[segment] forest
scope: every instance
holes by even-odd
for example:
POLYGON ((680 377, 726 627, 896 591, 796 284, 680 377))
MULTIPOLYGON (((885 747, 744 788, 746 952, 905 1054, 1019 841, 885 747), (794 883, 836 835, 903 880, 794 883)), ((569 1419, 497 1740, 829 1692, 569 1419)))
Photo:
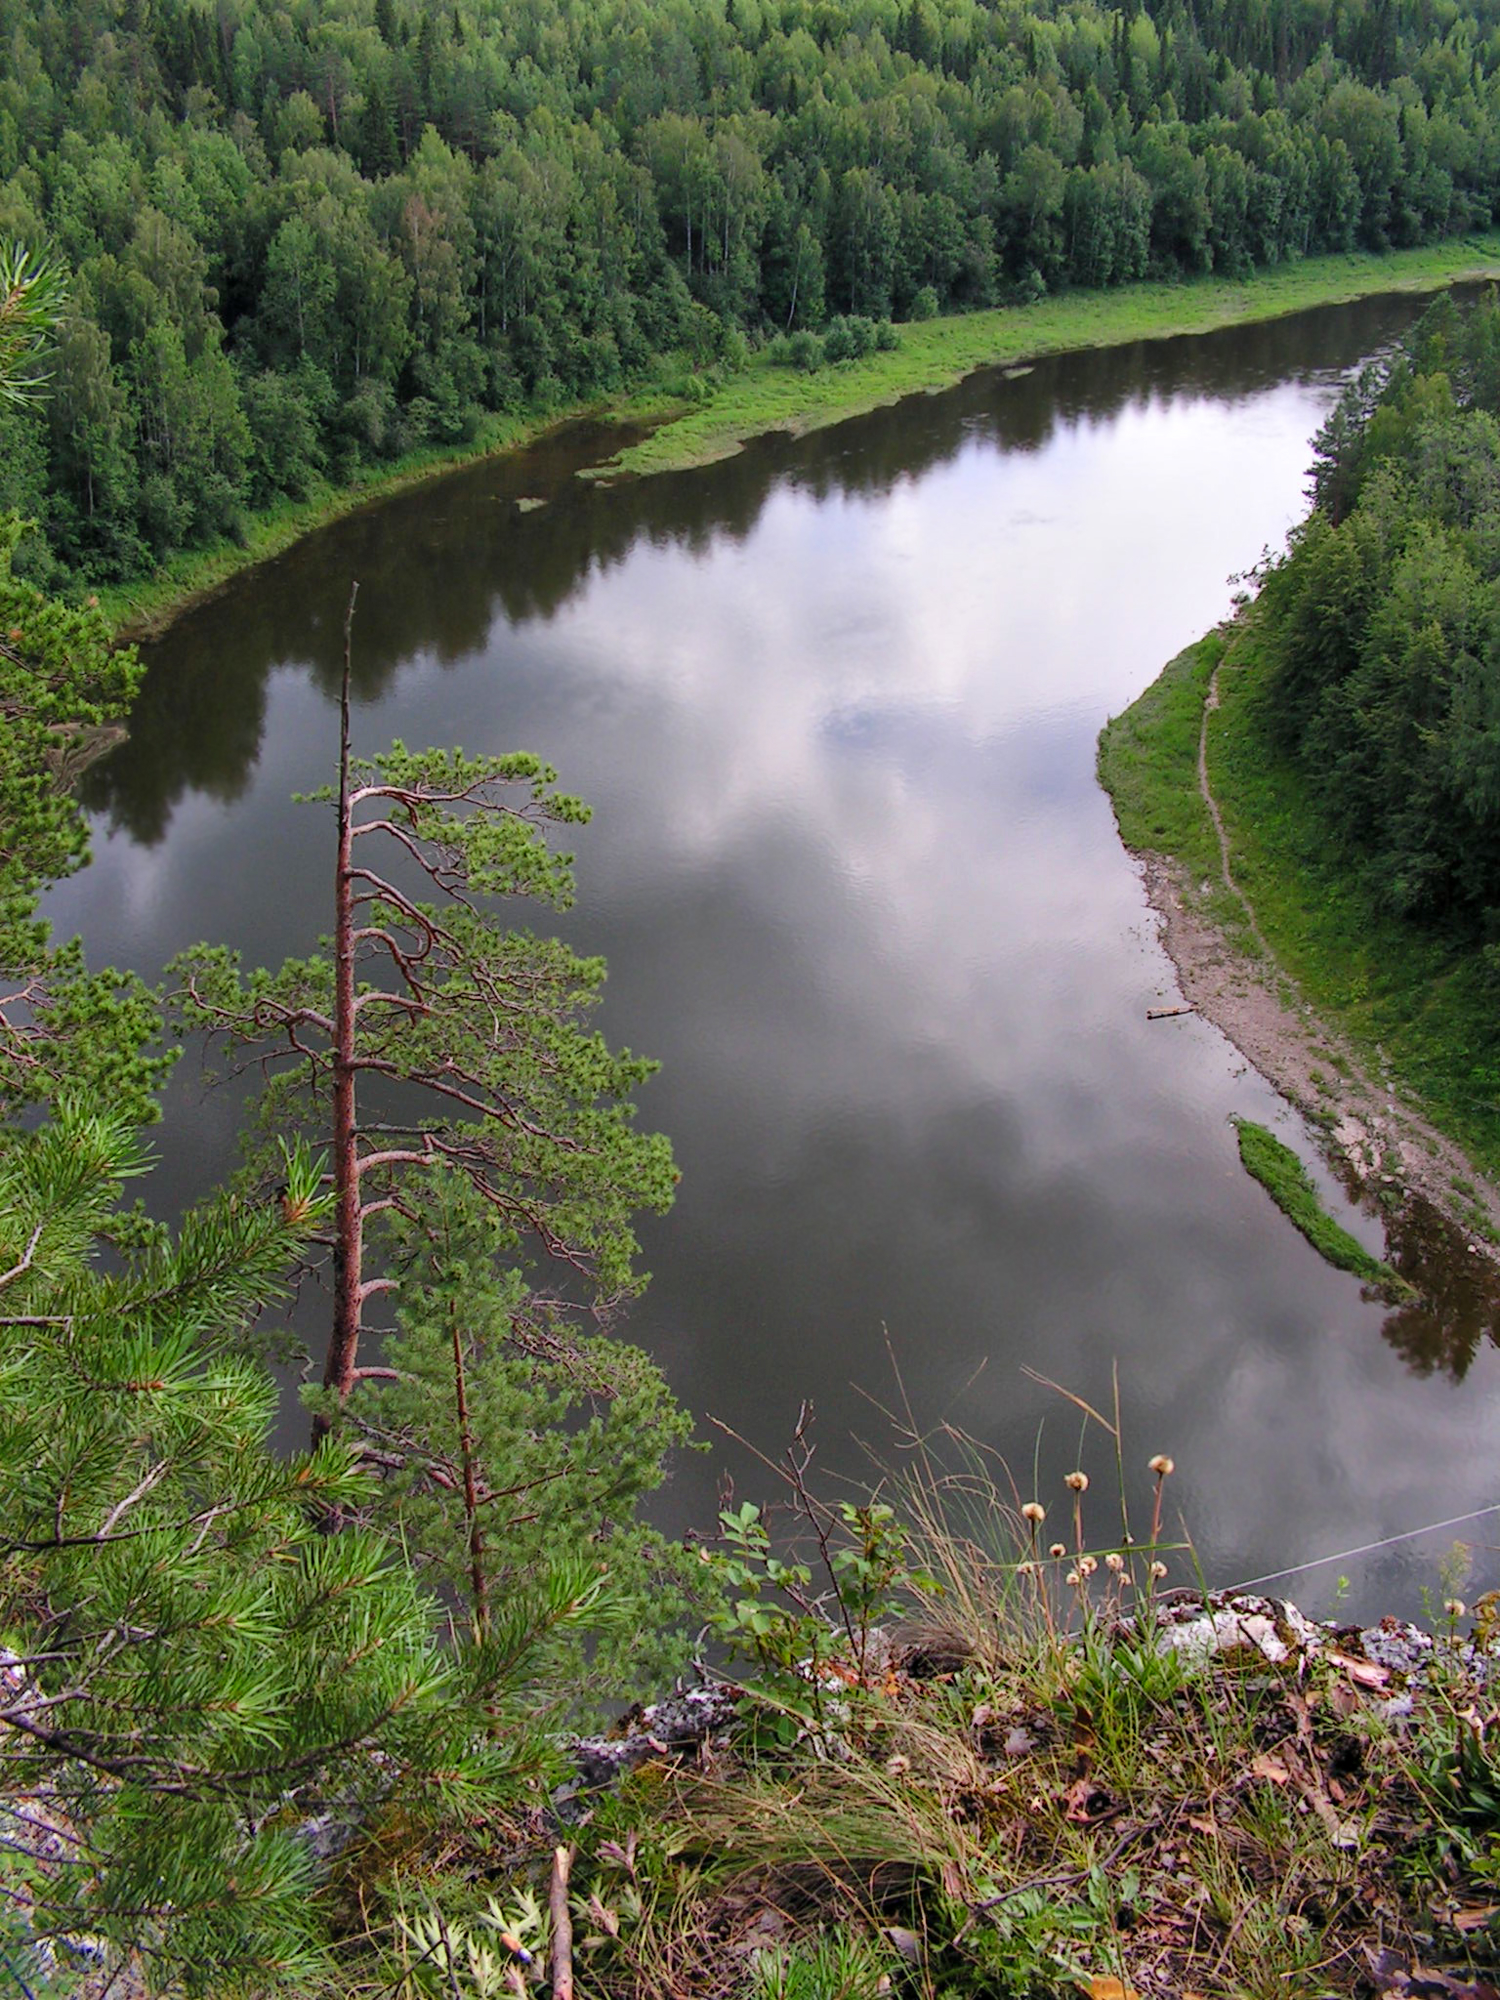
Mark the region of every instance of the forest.
POLYGON ((1284 559, 1269 567, 1256 605, 1255 628, 1266 665, 1260 720, 1275 751, 1292 757, 1338 852, 1363 877, 1375 902, 1417 926, 1479 952, 1492 973, 1500 968, 1500 459, 1500 303, 1492 296, 1466 316, 1446 298, 1429 310, 1397 355, 1368 366, 1346 390, 1317 439, 1313 479, 1315 507, 1284 559))
MULTIPOLYGON (((749 1734, 812 1817, 780 1822, 773 1776, 743 1786, 762 1821, 698 1799, 699 1832, 645 1832, 600 1806, 577 1916, 598 1992, 711 1991, 717 1906, 686 1985, 682 1918, 698 1870, 814 1855, 903 1870, 904 1903, 848 1905, 869 1934, 849 1992, 906 1977, 908 1921, 945 1938, 951 1992, 1036 1991, 1077 1970, 1076 1916, 1011 1899, 1093 1883, 1095 1816, 1025 1810, 993 1841, 985 1730, 1031 1722, 1069 1800, 1075 1749, 1168 1720, 1200 1754, 1196 1709, 1146 1651, 1128 1675, 1059 1641, 1071 1629, 1116 1630, 1125 1589, 1156 1590, 1166 1456, 1151 1459, 1146 1541, 1082 1527, 1083 1472, 1067 1477, 1073 1548, 1037 1537, 1045 1507, 993 1508, 1009 1552, 992 1560, 878 1499, 804 1504, 821 1571, 786 1558, 749 1502, 724 1508, 717 1541, 674 1543, 649 1524, 649 1500, 691 1432, 658 1367, 618 1335, 620 1310, 641 1288, 635 1220, 673 1201, 671 1148, 635 1120, 652 1065, 591 1028, 605 969, 521 921, 568 904, 586 810, 538 759, 393 749, 362 765, 344 749, 330 788, 329 942, 271 970, 200 946, 154 992, 47 933, 44 892, 86 858, 72 777, 131 707, 142 672, 88 592, 243 529, 251 514, 431 446, 476 439, 492 413, 545 413, 652 380, 682 392, 764 350, 789 367, 832 367, 907 320, 1153 275, 1244 274, 1321 250, 1408 245, 1492 225, 1500 202, 1500 9, 1486 0, 1042 0, 509 0, 43 0, 0 0, 0 242, 52 263, 46 386, 15 391, 0 313, 0 1951, 0 1987, 55 1993, 141 1966, 156 1990, 474 1995, 515 1991, 544 1886, 576 1729, 684 1667, 696 1635, 752 1661, 770 1690, 749 1734), (249 1111, 245 1170, 169 1226, 138 1202, 156 1096, 186 1036, 271 1082, 249 1111), (970 1650, 896 1678, 872 1636, 912 1606, 972 1627, 970 1650), (294 1294, 327 1280, 334 1334, 321 1384, 286 1393, 294 1294), (846 1646, 835 1702, 804 1666, 846 1646)), ((1407 350, 1354 385, 1319 440, 1318 511, 1259 594, 1282 745, 1321 777, 1330 824, 1406 913, 1499 950, 1500 307, 1461 322, 1439 307, 1407 350)), ((1330 1846, 1328 1909, 1354 1907, 1330 1846)), ((1213 1950, 1245 1925, 1213 1911, 1213 1950)))
POLYGON ((1246 272, 1317 251, 1408 245, 1491 225, 1500 195, 1500 15, 1484 0, 1156 0, 1107 9, 1090 0, 780 0, 416 5, 413 0, 217 0, 7 0, 0 12, 0 237, 53 255, 70 287, 47 403, 0 420, 0 501, 41 526, 16 561, 43 585, 85 587, 140 576, 174 551, 241 535, 252 511, 353 479, 416 448, 461 446, 496 412, 542 413, 652 380, 686 395, 767 344, 790 366, 818 367, 892 336, 885 323, 1157 275, 1246 272))

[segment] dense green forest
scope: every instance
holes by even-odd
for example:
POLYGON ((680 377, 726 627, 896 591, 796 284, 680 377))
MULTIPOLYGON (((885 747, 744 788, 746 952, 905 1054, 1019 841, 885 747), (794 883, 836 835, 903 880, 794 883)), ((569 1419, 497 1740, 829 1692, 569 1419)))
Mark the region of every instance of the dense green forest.
POLYGON ((247 513, 427 445, 461 445, 496 411, 545 411, 655 375, 686 390, 773 338, 789 365, 815 366, 861 349, 882 322, 1157 274, 1246 271, 1318 250, 1403 245, 1491 224, 1500 196, 1500 13, 1486 0, 1161 0, 1109 10, 1090 0, 783 0, 418 5, 409 0, 218 0, 8 0, 0 10, 0 237, 54 249, 72 280, 47 408, 7 414, 0 439, 0 495, 46 531, 21 558, 40 579, 125 580, 168 554, 242 529, 247 513))
POLYGON ((1431 309, 1397 356, 1368 367, 1348 388, 1319 436, 1313 477, 1316 506, 1285 559, 1270 568, 1259 597, 1254 627, 1267 669, 1261 719, 1275 751, 1292 754, 1333 838, 1384 906, 1412 922, 1482 949, 1488 963, 1500 970, 1500 328, 1500 304, 1492 298, 1465 318, 1447 299, 1431 309))
MULTIPOLYGON (((1500 28, 1454 7, 5 8, 0 241, 50 249, 69 277, 44 396, 15 368, 0 297, 0 1968, 20 1992, 76 1991, 143 1964, 155 1990, 453 1995, 516 1990, 491 1940, 524 1918, 540 1951, 551 1785, 570 1773, 560 1732, 682 1665, 694 1632, 740 1649, 766 1677, 746 1735, 767 1757, 742 1825, 722 1801, 646 1836, 605 1802, 582 1840, 596 1992, 723 1991, 722 1912, 695 1918, 713 1950, 699 1988, 684 1978, 681 1910, 699 1876, 810 1856, 831 1884, 893 1863, 911 1902, 829 1911, 868 1922, 860 1966, 811 1990, 865 1992, 909 1963, 893 1913, 951 1941, 932 1990, 1013 1992, 1073 1974, 1079 1918, 1011 1899, 1055 1874, 1074 1813, 1035 1838, 1034 1785, 1073 1798, 1075 1720, 1089 1756, 1183 1709, 1176 1667, 1117 1669, 1100 1636, 1138 1586, 1150 1601, 1169 1458, 1151 1459, 1150 1537, 1085 1555, 1081 1471, 1067 1477, 1074 1540, 1040 1563, 1042 1505, 994 1502, 995 1549, 982 1565, 918 1493, 913 1529, 884 1501, 832 1508, 806 1497, 806 1459, 789 1461, 822 1569, 775 1554, 749 1503, 721 1516, 723 1547, 671 1544, 639 1516, 689 1427, 657 1369, 614 1334, 615 1311, 642 1283, 633 1218, 672 1201, 667 1142, 634 1124, 650 1062, 612 1051, 588 1025, 604 969, 507 921, 571 895, 570 858, 556 848, 587 817, 539 762, 396 749, 364 766, 343 746, 332 817, 332 944, 275 972, 240 968, 226 953, 190 952, 164 994, 53 941, 37 915, 46 887, 81 864, 84 822, 68 786, 97 733, 129 711, 141 667, 96 604, 71 603, 53 585, 135 575, 174 549, 233 533, 249 510, 398 456, 414 444, 462 442, 493 410, 546 410, 656 372, 690 385, 772 340, 789 366, 821 366, 879 338, 887 320, 1156 272, 1236 272, 1331 246, 1376 247, 1490 223, 1500 193, 1500 28), (138 1130, 175 1053, 168 1024, 217 1034, 257 1065, 269 1036, 280 1071, 244 1172, 167 1228, 130 1203, 150 1160, 138 1130), (309 1451, 272 1447, 281 1399, 268 1362, 295 1347, 290 1293, 330 1263, 355 1329, 368 1297, 386 1306, 382 1343, 348 1348, 307 1400, 309 1451), (1026 1771, 1018 1817, 996 1831, 990 1767, 973 1765, 978 1695, 1060 1737, 1058 1777, 1026 1771), (959 1626, 958 1665, 921 1666, 918 1727, 893 1735, 900 1716, 872 1629, 911 1608, 959 1626), (840 1654, 836 1732, 806 1660, 840 1654), (959 1672, 944 1769, 932 1717, 959 1672), (409 873, 363 871, 383 837, 409 873), (863 1793, 819 1793, 825 1774, 853 1770, 863 1793)), ((1500 899, 1495 700, 1500 567, 1500 307, 1460 323, 1441 307, 1394 362, 1360 379, 1322 437, 1318 511, 1259 598, 1282 743, 1322 776, 1330 819, 1418 920, 1491 941, 1500 899)), ((1155 1793, 1181 1745, 1111 1776, 1155 1793)), ((1247 1926, 1230 1910, 1203 1931, 1220 1965, 1247 1926)), ((1220 1783, 1222 1716, 1205 1733, 1203 1790, 1220 1783)), ((1456 1761, 1451 1734, 1431 1736, 1431 1768, 1456 1761)))

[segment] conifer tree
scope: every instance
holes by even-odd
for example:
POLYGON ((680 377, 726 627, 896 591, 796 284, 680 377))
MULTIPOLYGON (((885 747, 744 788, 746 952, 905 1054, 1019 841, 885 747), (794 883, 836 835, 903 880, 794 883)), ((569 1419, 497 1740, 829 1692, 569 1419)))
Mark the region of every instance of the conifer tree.
POLYGON ((41 886, 72 873, 87 856, 86 829, 68 785, 82 764, 116 736, 142 671, 133 648, 112 650, 108 624, 97 605, 68 606, 15 574, 14 562, 26 525, 13 514, 0 515, 0 1118, 49 1099, 64 1085, 113 1104, 138 1124, 156 1115, 151 1091, 167 1061, 150 1049, 159 1031, 158 1009, 142 983, 132 975, 87 972, 78 942, 55 945, 35 909, 41 886))
POLYGON ((267 1447, 278 1395, 270 1375, 236 1350, 243 1324, 273 1297, 307 1233, 327 1211, 320 1162, 289 1148, 281 1202, 262 1206, 223 1196, 193 1215, 174 1239, 161 1231, 108 1276, 90 1267, 95 1245, 113 1232, 122 1185, 145 1161, 123 1121, 69 1109, 0 1151, 0 1859, 0 1946, 14 1966, 85 1938, 150 1959, 152 1987, 205 1985, 224 1971, 297 1983, 320 1959, 326 1927, 316 1903, 320 1849, 358 1839, 392 1815, 409 1829, 446 1814, 472 1815, 538 1754, 530 1674, 540 1641, 595 1611, 606 1581, 584 1561, 557 1567, 544 1598, 517 1602, 486 1644, 439 1643, 446 1621, 385 1537, 363 1530, 320 1534, 317 1513, 359 1508, 371 1486, 348 1447, 330 1438, 312 1458, 277 1456, 267 1447))
POLYGON ((0 402, 22 405, 37 401, 47 382, 46 355, 66 303, 68 287, 60 267, 49 256, 39 255, 13 240, 0 243, 0 402))
MULTIPOLYGON (((578 1312, 601 1324, 645 1282, 633 1272, 635 1211, 669 1207, 676 1175, 666 1139, 636 1131, 630 1094, 655 1065, 612 1050, 583 1023, 604 982, 603 960, 580 958, 559 940, 500 926, 493 913, 495 898, 525 897, 566 909, 572 897, 571 858, 548 845, 548 828, 585 822, 588 808, 554 789, 555 773, 531 754, 467 758, 460 750, 409 752, 401 742, 368 763, 350 753, 351 596, 346 622, 338 787, 317 796, 335 807, 332 951, 245 976, 230 952, 202 947, 177 961, 183 1019, 217 1034, 271 1077, 262 1113, 276 1130, 295 1117, 331 1140, 333 1307, 322 1385, 340 1405, 362 1377, 359 1349, 367 1300, 400 1284, 394 1271, 367 1276, 367 1225, 378 1215, 417 1225, 435 1176, 461 1179, 484 1212, 491 1255, 512 1258, 528 1276, 509 1316, 516 1337, 547 1342, 578 1312)), ((326 1404, 315 1416, 315 1440, 333 1420, 326 1404)))
POLYGON ((399 1225, 390 1249, 403 1278, 397 1328, 383 1339, 384 1368, 372 1372, 353 1390, 344 1423, 386 1475, 369 1518, 392 1534, 423 1576, 468 1608, 471 1629, 482 1638, 530 1599, 555 1565, 577 1559, 610 1577, 609 1616, 554 1636, 556 1707, 576 1717, 663 1683, 684 1665, 687 1636, 703 1624, 714 1580, 693 1551, 636 1518, 641 1504, 665 1479, 670 1459, 689 1442, 691 1422, 651 1359, 614 1336, 577 1336, 562 1343, 520 1342, 513 1325, 527 1305, 523 1276, 491 1253, 483 1203, 460 1177, 449 1174, 431 1187, 418 1222, 399 1225))

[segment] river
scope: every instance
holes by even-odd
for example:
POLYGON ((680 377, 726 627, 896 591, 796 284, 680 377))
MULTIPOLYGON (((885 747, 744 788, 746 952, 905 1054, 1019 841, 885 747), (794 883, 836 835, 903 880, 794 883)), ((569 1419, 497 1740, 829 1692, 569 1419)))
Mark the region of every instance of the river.
MULTIPOLYGON (((891 1458, 892 1353, 919 1421, 949 1420, 1005 1457, 1025 1498, 1037 1459, 1046 1501, 1077 1457, 1078 1415, 1030 1369, 1105 1407, 1117 1365, 1131 1474, 1163 1450, 1205 1575, 1226 1585, 1492 1502, 1500 1360, 1491 1337, 1400 1322, 1319 1260, 1238 1165, 1231 1113, 1268 1121, 1311 1159, 1305 1133, 1216 1031, 1195 1017, 1147 1023, 1176 985, 1093 769, 1098 728, 1230 606, 1233 583, 1300 515, 1310 440, 1344 372, 1407 323, 1412 303, 1386 299, 1220 334, 1060 358, 905 403, 798 442, 775 436, 712 468, 611 486, 575 476, 601 449, 587 425, 348 518, 189 614, 155 647, 130 742, 88 776, 94 862, 48 900, 54 925, 84 934, 92 961, 158 969, 200 935, 273 963, 328 928, 329 819, 289 798, 330 778, 343 604, 358 578, 356 749, 406 741, 540 751, 596 810, 577 840, 579 897, 566 934, 611 965, 603 1031, 662 1060, 640 1115, 672 1136, 683 1178, 676 1210, 643 1231, 652 1284, 627 1325, 690 1406, 777 1453, 810 1398, 827 1471, 859 1467, 855 1436, 891 1458)), ((170 1088, 152 1201, 168 1211, 230 1166, 235 1109, 185 1061, 170 1088)), ((1325 1610, 1343 1573, 1351 1610, 1416 1609, 1452 1531, 1314 1570, 1286 1587, 1325 1610)), ((744 1497, 767 1492, 749 1459, 717 1441, 681 1469, 662 1506, 672 1527, 707 1523, 726 1461, 744 1497)), ((1336 1213, 1374 1249, 1381 1235, 1318 1171, 1336 1213)), ((1084 1458, 1098 1494, 1113 1482, 1099 1437, 1084 1458)), ((1472 1589, 1497 1577, 1483 1552, 1472 1589)))

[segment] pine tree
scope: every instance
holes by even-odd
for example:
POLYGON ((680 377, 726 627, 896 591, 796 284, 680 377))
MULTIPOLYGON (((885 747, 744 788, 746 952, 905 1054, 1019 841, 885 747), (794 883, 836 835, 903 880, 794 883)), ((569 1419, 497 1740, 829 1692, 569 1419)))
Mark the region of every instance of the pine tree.
POLYGON ((637 1697, 683 1668, 688 1634, 703 1624, 713 1581, 695 1553, 635 1518, 643 1500, 664 1482, 671 1458, 689 1442, 691 1423, 650 1358, 618 1337, 577 1337, 562 1344, 523 1343, 514 1336, 515 1316, 527 1307, 523 1277, 488 1253, 483 1205, 463 1181, 452 1176, 433 1192, 417 1224, 401 1226, 391 1248, 403 1276, 397 1328, 383 1340, 384 1368, 366 1375, 345 1406, 344 1424, 387 1474, 367 1517, 394 1537, 423 1576, 467 1608, 477 1637, 492 1636, 559 1566, 578 1561, 610 1578, 610 1600, 597 1619, 549 1637, 555 1709, 579 1717, 620 1696, 637 1697))
POLYGON ((175 1239, 158 1230, 111 1275, 91 1268, 95 1246, 115 1232, 121 1188, 146 1162, 124 1123, 66 1108, 54 1122, 12 1140, 0 1156, 0 1813, 0 1946, 14 1964, 64 1939, 92 1938, 154 1960, 153 1983, 206 1984, 222 1970, 297 1983, 321 1956, 325 1926, 314 1894, 330 1825, 352 1840, 393 1818, 408 1828, 481 1807, 538 1754, 530 1673, 539 1640, 594 1612, 606 1581, 581 1560, 551 1576, 547 1598, 519 1600, 488 1644, 440 1643, 446 1620, 381 1534, 318 1532, 319 1512, 357 1510, 371 1489, 350 1448, 330 1438, 311 1460, 268 1449, 278 1392, 269 1374, 237 1352, 242 1327, 274 1297, 306 1234, 326 1213, 320 1162, 289 1148, 280 1203, 257 1205, 222 1196, 190 1218, 175 1239))
POLYGON ((78 943, 54 945, 35 910, 41 887, 74 871, 87 856, 86 829, 68 786, 80 767, 116 736, 142 671, 133 648, 111 650, 109 624, 94 603, 69 607, 14 574, 13 563, 26 526, 13 514, 0 517, 0 1118, 47 1100, 64 1084, 128 1112, 135 1123, 155 1116, 151 1092, 167 1064, 151 1047, 160 1029, 157 1008, 141 982, 131 975, 87 972, 78 943))
POLYGON ((44 392, 48 376, 46 355, 66 303, 68 288, 61 268, 51 257, 36 254, 15 241, 0 242, 0 403, 21 404, 36 402, 44 392))
MULTIPOLYGON (((549 847, 547 828, 585 822, 588 808, 555 790, 555 773, 530 754, 468 759, 460 750, 411 752, 399 743, 369 763, 351 757, 349 719, 351 600, 346 624, 338 787, 321 795, 335 806, 334 933, 328 952, 244 977, 234 955, 202 947, 177 961, 182 1015, 273 1075, 263 1112, 275 1131, 297 1117, 332 1144, 333 1313, 322 1386, 341 1404, 361 1379, 359 1351, 367 1300, 399 1286, 399 1274, 366 1275, 367 1226, 378 1216, 418 1226, 431 1191, 449 1176, 466 1184, 486 1216, 487 1250, 527 1273, 509 1316, 516 1336, 546 1342, 579 1313, 602 1325, 645 1282, 633 1272, 635 1211, 669 1207, 676 1177, 667 1140, 635 1131, 630 1094, 655 1066, 626 1052, 615 1053, 583 1023, 604 982, 603 960, 580 958, 559 941, 500 926, 491 911, 496 897, 526 897, 566 909, 572 897, 571 858, 549 847), (430 902, 399 885, 398 867, 435 894, 430 902)), ((326 1403, 315 1415, 315 1440, 333 1420, 326 1403)))

